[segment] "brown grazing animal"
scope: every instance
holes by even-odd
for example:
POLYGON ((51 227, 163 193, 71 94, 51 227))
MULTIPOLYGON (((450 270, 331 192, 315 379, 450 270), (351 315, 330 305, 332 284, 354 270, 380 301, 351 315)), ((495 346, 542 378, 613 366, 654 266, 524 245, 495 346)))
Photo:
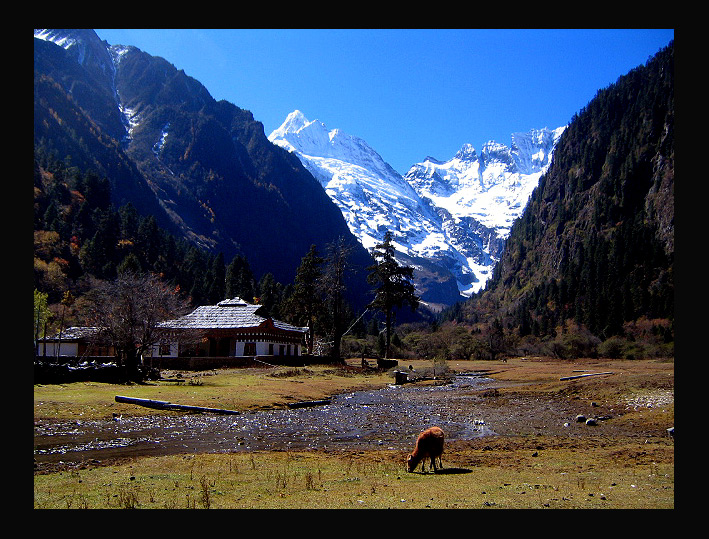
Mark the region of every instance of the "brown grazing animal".
POLYGON ((431 427, 420 434, 417 439, 415 448, 412 453, 408 456, 407 463, 408 472, 413 472, 419 462, 422 462, 422 471, 425 471, 425 459, 429 458, 434 471, 436 470, 436 464, 435 459, 438 458, 441 469, 442 463, 441 456, 443 452, 444 438, 444 433, 442 429, 438 427, 431 427))

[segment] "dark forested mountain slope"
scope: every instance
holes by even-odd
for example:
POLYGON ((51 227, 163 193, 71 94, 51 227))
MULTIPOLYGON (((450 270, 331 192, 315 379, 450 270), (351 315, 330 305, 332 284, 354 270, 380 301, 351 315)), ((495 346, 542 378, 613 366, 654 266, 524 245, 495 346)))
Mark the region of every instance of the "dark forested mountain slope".
POLYGON ((111 181, 115 206, 131 201, 141 213, 162 216, 161 223, 167 227, 168 221, 144 176, 124 151, 117 137, 124 128, 110 91, 77 62, 67 51, 51 43, 35 39, 34 116, 34 144, 64 160, 68 155, 72 164, 83 170, 92 170, 111 181))
POLYGON ((500 263, 486 290, 448 315, 462 320, 479 319, 483 312, 493 312, 521 335, 551 335, 568 320, 582 325, 602 339, 623 333, 623 324, 641 319, 663 319, 672 325, 674 313, 674 50, 672 43, 643 66, 638 67, 607 88, 600 90, 592 101, 575 116, 556 147, 552 165, 531 197, 525 212, 513 227, 500 263))
MULTIPOLYGON (((115 207, 129 202, 143 215, 153 215, 162 226, 213 252, 222 252, 227 263, 235 254, 245 255, 257 277, 269 272, 282 283, 292 282, 296 269, 312 243, 322 252, 341 235, 354 247, 353 266, 362 269, 372 262, 368 254, 350 233, 340 212, 298 159, 267 141, 262 124, 254 119, 251 113, 225 101, 215 101, 201 84, 164 60, 131 47, 110 47, 89 30, 74 30, 70 36, 78 45, 65 48, 46 40, 34 39, 34 145, 84 171, 91 170, 109 179, 115 207)), ((365 274, 362 270, 353 285, 354 295, 361 295, 365 274)))

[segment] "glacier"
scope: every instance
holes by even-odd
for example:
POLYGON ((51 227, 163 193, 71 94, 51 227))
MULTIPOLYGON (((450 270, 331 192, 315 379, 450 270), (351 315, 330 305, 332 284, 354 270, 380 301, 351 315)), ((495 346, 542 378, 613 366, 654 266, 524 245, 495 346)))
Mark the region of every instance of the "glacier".
POLYGON ((443 162, 429 156, 413 165, 403 177, 381 158, 364 140, 336 129, 329 129, 319 120, 309 121, 301 111, 295 110, 268 137, 271 142, 297 155, 301 162, 319 182, 342 213, 352 233, 370 250, 383 240, 386 230, 391 231, 397 254, 414 268, 414 276, 423 269, 422 262, 427 261, 447 270, 454 276, 461 300, 484 288, 499 257, 514 220, 520 216, 540 178, 550 166, 554 149, 566 126, 553 129, 533 129, 525 133, 512 133, 510 146, 491 141, 484 144, 479 155, 471 144, 467 143, 449 160, 443 162))

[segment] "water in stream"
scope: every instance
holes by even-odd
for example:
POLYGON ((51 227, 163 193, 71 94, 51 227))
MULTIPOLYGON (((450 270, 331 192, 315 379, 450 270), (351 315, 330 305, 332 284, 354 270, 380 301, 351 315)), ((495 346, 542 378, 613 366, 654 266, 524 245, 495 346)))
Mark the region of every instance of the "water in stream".
POLYGON ((392 385, 380 390, 364 391, 334 396, 330 404, 312 407, 248 412, 237 415, 187 414, 141 416, 110 420, 40 421, 35 425, 34 442, 34 457, 37 462, 76 462, 121 457, 208 452, 224 452, 262 450, 355 449, 388 448, 409 450, 421 430, 433 425, 442 426, 448 440, 462 440, 494 434, 484 420, 479 390, 493 380, 477 376, 456 376, 452 383, 440 386, 392 385))

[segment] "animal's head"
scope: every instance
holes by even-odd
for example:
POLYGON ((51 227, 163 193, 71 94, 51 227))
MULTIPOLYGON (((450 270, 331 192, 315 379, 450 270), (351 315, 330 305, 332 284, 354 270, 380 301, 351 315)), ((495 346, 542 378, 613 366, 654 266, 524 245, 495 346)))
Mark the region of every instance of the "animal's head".
POLYGON ((407 468, 408 472, 413 472, 414 469, 416 465, 413 460, 413 455, 409 454, 407 460, 407 468))

